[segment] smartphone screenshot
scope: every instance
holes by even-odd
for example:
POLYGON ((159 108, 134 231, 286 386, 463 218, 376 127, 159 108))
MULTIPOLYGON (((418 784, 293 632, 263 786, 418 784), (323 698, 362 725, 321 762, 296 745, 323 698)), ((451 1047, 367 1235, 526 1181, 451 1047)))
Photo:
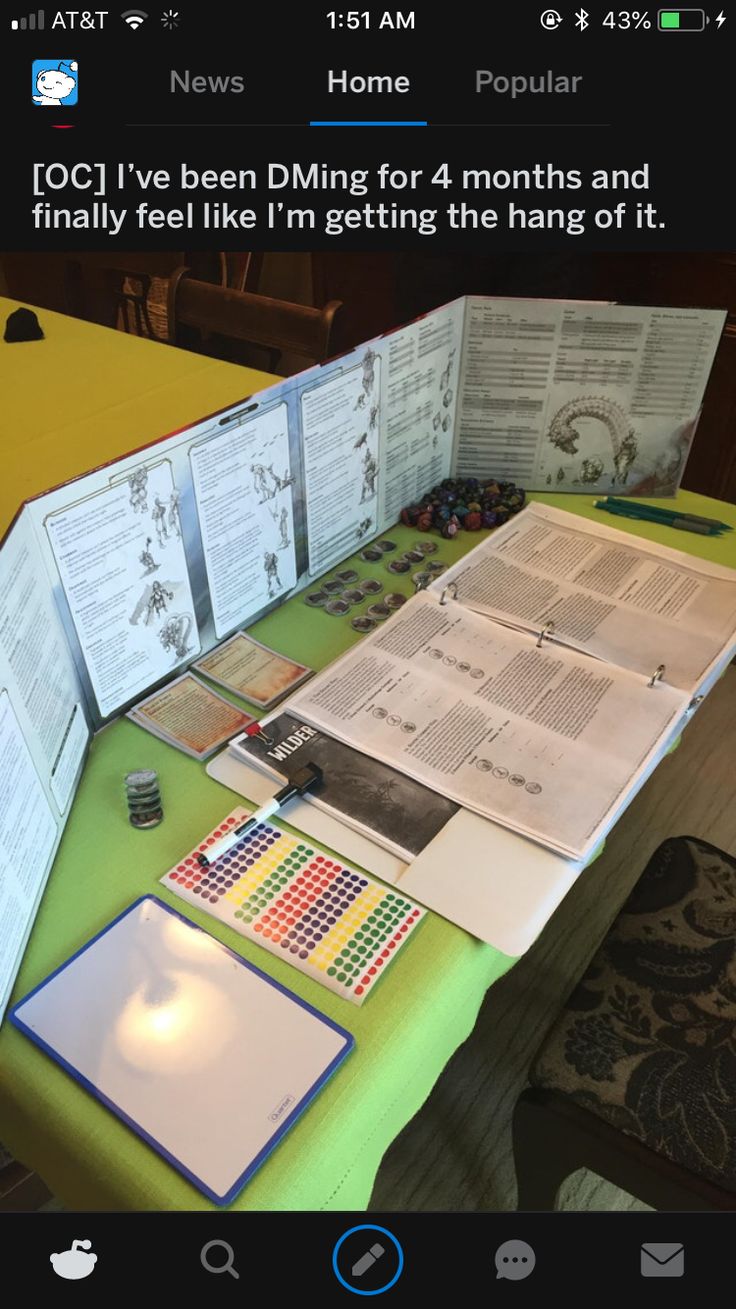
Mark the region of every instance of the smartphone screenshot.
POLYGON ((736 1208, 736 443, 736 271, 730 155, 735 28, 732 6, 620 9, 601 4, 382 7, 151 5, 141 8, 5 7, 0 23, 5 76, 0 296, 0 1241, 4 1273, 42 1297, 80 1280, 94 1289, 346 1304, 362 1295, 401 1304, 465 1293, 509 1302, 609 1288, 620 1296, 715 1294, 730 1270, 724 1215, 736 1208))

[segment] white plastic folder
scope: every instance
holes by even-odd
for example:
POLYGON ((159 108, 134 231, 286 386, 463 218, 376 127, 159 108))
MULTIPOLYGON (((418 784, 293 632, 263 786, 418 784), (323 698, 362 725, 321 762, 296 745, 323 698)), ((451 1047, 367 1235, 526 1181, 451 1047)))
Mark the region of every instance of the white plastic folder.
POLYGON ((230 1203, 353 1047, 354 1037, 159 900, 149 895, 138 900, 12 1009, 11 1021, 219 1206, 230 1203), (219 1103, 229 1106, 227 1114, 211 1113, 213 1086, 219 1103))

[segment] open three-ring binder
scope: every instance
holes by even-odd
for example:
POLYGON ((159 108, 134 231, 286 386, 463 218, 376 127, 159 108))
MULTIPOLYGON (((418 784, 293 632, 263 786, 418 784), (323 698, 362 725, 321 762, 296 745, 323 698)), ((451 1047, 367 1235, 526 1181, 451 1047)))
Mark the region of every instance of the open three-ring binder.
POLYGON ((733 571, 534 502, 403 607, 388 623, 299 691, 289 702, 290 711, 316 728, 404 773, 457 803, 571 859, 587 859, 680 732, 736 649, 736 576, 733 571))

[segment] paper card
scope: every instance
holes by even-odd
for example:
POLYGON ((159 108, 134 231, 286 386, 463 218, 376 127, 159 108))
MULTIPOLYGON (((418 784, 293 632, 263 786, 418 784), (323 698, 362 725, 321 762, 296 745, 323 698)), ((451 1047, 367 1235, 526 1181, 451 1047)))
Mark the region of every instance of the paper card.
POLYGON ((205 759, 220 745, 254 721, 253 717, 244 712, 188 672, 135 706, 127 715, 134 722, 198 759, 205 759))
POLYGON ((193 665, 209 678, 262 708, 268 708, 309 677, 313 670, 303 664, 293 661, 263 645, 245 633, 238 633, 193 665))

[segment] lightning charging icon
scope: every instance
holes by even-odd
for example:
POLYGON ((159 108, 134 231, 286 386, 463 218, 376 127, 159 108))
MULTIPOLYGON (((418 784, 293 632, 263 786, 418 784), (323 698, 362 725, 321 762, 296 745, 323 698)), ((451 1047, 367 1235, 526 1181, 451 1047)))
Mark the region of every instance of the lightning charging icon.
POLYGON ((715 21, 719 29, 725 21, 725 16, 722 9, 718 15, 715 19, 715 21))

